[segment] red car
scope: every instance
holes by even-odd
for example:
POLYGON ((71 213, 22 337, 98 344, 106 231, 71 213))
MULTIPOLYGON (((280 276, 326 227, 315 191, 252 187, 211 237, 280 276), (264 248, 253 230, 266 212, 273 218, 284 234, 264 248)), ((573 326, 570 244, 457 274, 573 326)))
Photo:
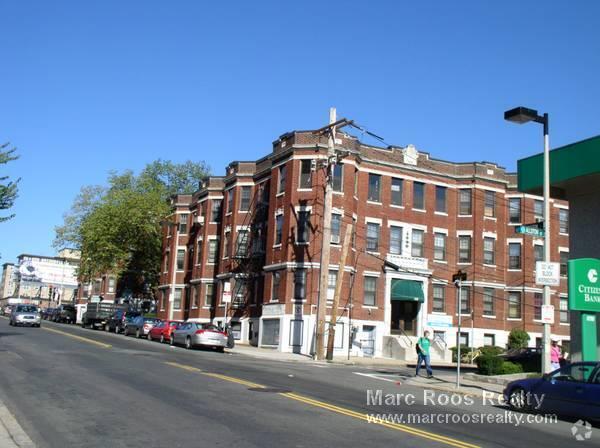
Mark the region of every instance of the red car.
POLYGON ((162 320, 153 327, 148 334, 148 338, 153 341, 160 341, 161 343, 170 342, 172 332, 179 327, 182 322, 181 321, 167 320, 162 320))

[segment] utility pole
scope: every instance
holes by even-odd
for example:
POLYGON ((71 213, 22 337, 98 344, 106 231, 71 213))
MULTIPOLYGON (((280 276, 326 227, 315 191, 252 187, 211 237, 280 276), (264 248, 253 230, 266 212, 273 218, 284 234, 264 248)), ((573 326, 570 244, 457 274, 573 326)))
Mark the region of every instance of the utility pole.
POLYGON ((335 138, 336 128, 333 124, 336 122, 336 108, 330 108, 329 121, 326 171, 324 201, 322 237, 322 243, 320 265, 320 274, 318 304, 317 312, 316 351, 316 360, 324 360, 324 338, 327 298, 329 266, 330 258, 331 222, 333 179, 333 170, 335 163, 336 156, 335 151, 335 138))
POLYGON ((462 297, 462 282, 467 280, 467 274, 460 270, 452 276, 452 280, 457 288, 458 297, 457 302, 457 306, 458 310, 457 315, 457 359, 456 382, 456 389, 460 388, 460 377, 461 355, 461 319, 462 297))
POLYGON ((335 292, 333 302, 332 310, 330 318, 328 338, 326 360, 332 360, 333 358, 334 344, 337 319, 337 311, 342 288, 344 271, 349 247, 352 235, 353 227, 350 223, 346 227, 343 243, 342 251, 340 260, 335 292))
MULTIPOLYGON (((543 191, 544 205, 544 261, 547 263, 551 262, 551 258, 550 241, 551 237, 550 228, 551 223, 550 210, 550 173, 549 150, 549 118, 547 113, 545 113, 542 120, 544 139, 544 155, 543 159, 544 167, 543 191)), ((542 373, 546 373, 552 371, 551 364, 550 348, 551 346, 551 327, 549 323, 545 322, 543 326, 543 341, 542 366, 542 373)), ((544 285, 543 290, 543 302, 545 306, 551 305, 550 289, 550 285, 544 285)))

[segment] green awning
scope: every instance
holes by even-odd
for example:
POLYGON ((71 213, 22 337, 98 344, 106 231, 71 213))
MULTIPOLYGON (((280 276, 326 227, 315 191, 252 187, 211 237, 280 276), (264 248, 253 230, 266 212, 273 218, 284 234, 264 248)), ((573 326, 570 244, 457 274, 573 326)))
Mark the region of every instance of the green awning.
POLYGON ((413 280, 392 279, 391 284, 391 300, 406 301, 413 301, 424 302, 424 296, 422 282, 413 280))

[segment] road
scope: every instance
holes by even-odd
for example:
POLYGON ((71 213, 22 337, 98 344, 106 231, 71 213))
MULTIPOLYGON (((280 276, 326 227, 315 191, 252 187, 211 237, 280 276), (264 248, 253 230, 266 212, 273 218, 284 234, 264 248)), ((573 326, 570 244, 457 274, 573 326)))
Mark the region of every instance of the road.
MULTIPOLYGON (((365 367, 263 360, 237 354, 197 350, 190 351, 144 340, 71 326, 44 322, 41 328, 11 328, 6 319, 0 319, 0 397, 38 447, 331 447, 455 447, 459 448, 541 446, 545 448, 587 445, 574 440, 569 422, 508 424, 496 423, 449 423, 442 421, 409 424, 368 422, 365 414, 431 415, 458 415, 464 421, 474 414, 492 414, 496 419, 506 417, 506 408, 476 401, 472 404, 464 403, 464 397, 456 394, 457 405, 434 405, 422 399, 426 389, 405 383, 404 378, 412 372, 399 369, 382 373, 365 367), (367 399, 368 393, 376 394, 378 389, 383 394, 394 394, 396 401, 377 405, 367 399)), ((443 401, 443 392, 427 391, 443 401)), ((597 443, 599 433, 587 444, 597 443)))

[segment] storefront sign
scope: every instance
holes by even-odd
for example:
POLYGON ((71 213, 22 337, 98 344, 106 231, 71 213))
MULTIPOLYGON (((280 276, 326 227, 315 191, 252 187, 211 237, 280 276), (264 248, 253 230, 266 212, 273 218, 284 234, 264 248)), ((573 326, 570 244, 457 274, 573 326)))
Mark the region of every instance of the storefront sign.
POLYGON ((427 326, 432 327, 441 327, 448 328, 453 326, 453 320, 451 315, 446 315, 428 314, 427 319, 427 326))
POLYGON ((584 258, 583 259, 568 260, 569 290, 569 310, 600 312, 600 259, 584 258))

